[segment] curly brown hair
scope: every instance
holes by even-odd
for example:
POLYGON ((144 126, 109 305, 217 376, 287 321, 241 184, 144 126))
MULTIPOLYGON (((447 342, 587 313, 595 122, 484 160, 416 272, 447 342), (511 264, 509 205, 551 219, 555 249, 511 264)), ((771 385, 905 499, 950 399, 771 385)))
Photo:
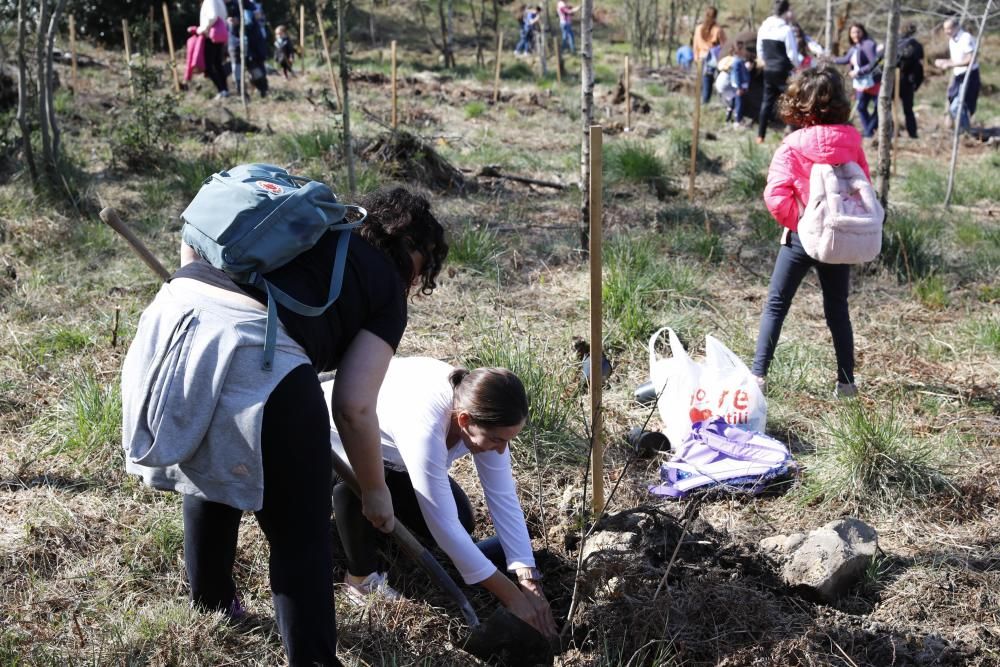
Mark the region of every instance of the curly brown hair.
POLYGON ((414 267, 410 252, 416 249, 423 258, 423 266, 419 276, 419 294, 428 295, 437 287, 436 279, 448 254, 448 245, 445 240, 443 227, 431 212, 429 200, 402 187, 378 189, 362 197, 360 203, 368 212, 368 217, 358 230, 360 236, 386 254, 395 265, 407 287, 407 295, 414 281, 414 267))
POLYGON ((822 64, 817 67, 801 71, 791 78, 784 94, 779 98, 778 111, 780 118, 787 124, 800 127, 823 125, 846 124, 850 118, 851 105, 840 72, 829 64, 822 64))

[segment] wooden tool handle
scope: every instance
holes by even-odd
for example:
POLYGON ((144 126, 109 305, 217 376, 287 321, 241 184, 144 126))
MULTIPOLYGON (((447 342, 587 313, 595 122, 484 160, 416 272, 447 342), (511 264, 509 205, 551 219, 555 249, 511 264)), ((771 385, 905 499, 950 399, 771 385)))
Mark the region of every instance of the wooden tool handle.
POLYGON ((138 255, 162 280, 167 281, 171 275, 144 244, 123 222, 113 208, 107 206, 99 214, 101 219, 124 238, 138 255))

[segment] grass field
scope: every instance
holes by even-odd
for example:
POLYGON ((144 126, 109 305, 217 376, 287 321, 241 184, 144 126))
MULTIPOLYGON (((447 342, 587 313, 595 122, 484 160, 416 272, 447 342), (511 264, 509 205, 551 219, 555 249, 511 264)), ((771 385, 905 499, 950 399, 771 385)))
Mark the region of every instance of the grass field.
MULTIPOLYGON (((689 504, 653 501, 644 489, 657 479, 658 459, 635 459, 623 435, 651 417, 631 396, 648 375, 647 337, 661 326, 671 325, 696 356, 711 333, 749 361, 777 243, 777 227, 764 208, 759 191, 780 131, 756 148, 746 133, 725 128, 716 101, 703 110, 701 150, 705 153, 692 201, 686 197, 691 94, 646 68, 634 68, 633 88, 651 104, 651 114, 632 113, 632 132, 621 132, 625 108, 609 101, 626 49, 600 49, 595 109, 606 130, 604 330, 614 369, 605 392, 605 487, 615 489, 609 510, 637 517, 641 543, 580 591, 574 618, 566 619, 574 589, 581 517, 575 499, 586 482, 588 401, 572 338, 588 335, 588 273, 579 245, 579 63, 570 57, 564 82, 536 78, 535 62, 507 60, 501 104, 492 104, 492 67, 476 68, 463 51, 458 75, 445 74, 413 36, 402 44, 401 124, 479 185, 465 195, 428 190, 453 250, 439 290, 410 304, 410 323, 399 352, 461 363, 507 365, 523 376, 532 398, 532 425, 513 446, 520 493, 558 620, 572 625, 561 665, 1000 665, 1000 158, 995 145, 962 141, 954 207, 942 208, 951 138, 940 117, 946 78, 933 76, 917 96, 922 139, 900 141, 882 257, 853 273, 851 301, 861 399, 841 403, 833 399, 834 360, 815 275, 805 280, 785 326, 769 380, 768 433, 789 443, 804 471, 799 480, 780 496, 716 499, 702 503, 678 533, 689 504), (880 552, 860 584, 833 606, 802 599, 782 584, 756 545, 768 535, 811 529, 849 514, 878 530, 880 552), (474 175, 489 164, 508 174, 570 185, 563 190, 474 175), (663 593, 652 600, 676 541, 683 539, 663 593)), ((150 88, 131 103, 119 53, 85 47, 104 67, 81 69, 80 90, 57 95, 70 176, 61 190, 34 193, 12 150, 0 179, 0 665, 271 665, 285 659, 272 618, 265 541, 249 514, 241 526, 236 575, 252 620, 238 625, 189 608, 183 570, 180 501, 125 476, 120 445, 119 367, 141 313, 159 287, 151 273, 95 215, 101 206, 113 205, 170 269, 178 265, 179 215, 206 175, 235 162, 261 161, 283 165, 347 191, 339 115, 331 110, 325 68, 314 57, 297 80, 271 77, 272 95, 249 103, 249 118, 236 98, 219 103, 203 78, 181 95, 168 94, 162 55, 152 60, 150 88)), ((362 611, 337 598, 341 657, 356 665, 469 665, 477 662, 455 648, 462 620, 444 597, 398 553, 389 579, 408 599, 362 611)), ((352 55, 352 128, 359 147, 384 132, 388 115, 387 44, 373 49, 359 39, 352 55)), ((993 47, 983 54, 984 96, 977 122, 1000 127, 1000 62, 993 47)), ((358 159, 360 192, 392 182, 387 165, 358 159)), ((467 591, 482 616, 493 603, 487 592, 467 591)), ((489 530, 485 503, 473 492, 484 536, 489 530)), ((456 474, 468 482, 476 473, 467 461, 456 474)))

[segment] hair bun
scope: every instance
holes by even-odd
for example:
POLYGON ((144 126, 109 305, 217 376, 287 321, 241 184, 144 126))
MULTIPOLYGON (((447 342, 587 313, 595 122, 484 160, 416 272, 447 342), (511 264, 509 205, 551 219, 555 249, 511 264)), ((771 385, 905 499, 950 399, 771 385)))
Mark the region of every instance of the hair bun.
POLYGON ((457 388, 465 377, 469 375, 470 371, 467 369, 459 367, 453 370, 448 377, 450 383, 453 388, 457 388))

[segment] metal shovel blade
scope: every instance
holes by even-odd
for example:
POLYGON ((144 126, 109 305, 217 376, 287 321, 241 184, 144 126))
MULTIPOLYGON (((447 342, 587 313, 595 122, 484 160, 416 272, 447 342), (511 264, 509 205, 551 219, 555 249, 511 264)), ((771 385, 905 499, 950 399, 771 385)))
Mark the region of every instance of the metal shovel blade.
POLYGON ((552 666, 554 659, 554 653, 549 641, 533 627, 502 607, 498 607, 487 620, 471 630, 462 648, 469 653, 489 663, 514 667, 532 667, 536 665, 552 666))

